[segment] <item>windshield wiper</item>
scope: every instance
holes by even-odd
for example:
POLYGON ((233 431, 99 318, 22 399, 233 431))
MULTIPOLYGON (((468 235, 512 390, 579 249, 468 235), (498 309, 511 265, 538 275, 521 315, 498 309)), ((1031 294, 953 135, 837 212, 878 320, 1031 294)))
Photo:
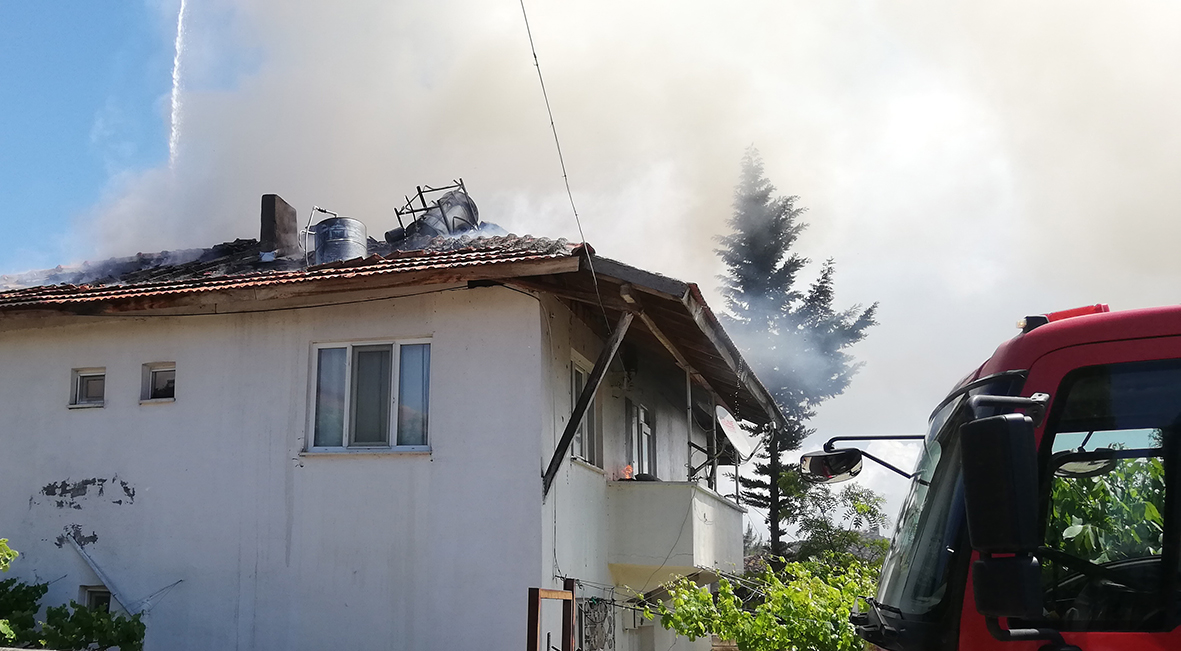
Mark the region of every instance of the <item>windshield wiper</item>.
POLYGON ((887 623, 880 612, 884 609, 902 615, 899 609, 880 603, 872 597, 857 597, 855 600, 854 609, 850 616, 850 621, 856 628, 857 635, 869 642, 880 646, 889 642, 896 638, 898 631, 887 623), (862 611, 859 604, 863 601, 868 605, 870 610, 862 611))

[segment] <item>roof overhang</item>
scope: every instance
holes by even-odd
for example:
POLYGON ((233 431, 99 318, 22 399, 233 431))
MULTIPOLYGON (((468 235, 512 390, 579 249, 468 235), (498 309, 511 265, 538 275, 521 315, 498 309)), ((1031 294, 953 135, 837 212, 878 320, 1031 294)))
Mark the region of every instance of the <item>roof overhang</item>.
POLYGON ((504 284, 521 290, 550 293, 568 304, 595 331, 606 339, 608 322, 615 323, 625 311, 638 316, 626 340, 671 357, 701 387, 742 420, 785 425, 785 419, 705 301, 698 286, 597 256, 590 247, 567 247, 542 251, 479 249, 402 253, 297 270, 253 272, 126 284, 42 286, 0 293, 0 320, 70 316, 200 315, 265 311, 278 306, 323 306, 356 301, 358 296, 396 296, 411 287, 453 284, 504 284))

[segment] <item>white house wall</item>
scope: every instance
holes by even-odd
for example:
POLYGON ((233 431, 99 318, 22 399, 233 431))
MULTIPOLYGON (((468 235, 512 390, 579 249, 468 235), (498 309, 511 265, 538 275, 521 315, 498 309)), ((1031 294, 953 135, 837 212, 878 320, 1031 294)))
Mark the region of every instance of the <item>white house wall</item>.
MULTIPOLYGON (((549 363, 538 300, 500 288, 455 291, 347 306, 239 315, 156 318, 74 318, 52 327, 0 325, 0 437, 4 449, 0 486, 0 534, 22 553, 9 576, 51 582, 46 605, 79 598, 78 588, 96 578, 64 536, 74 526, 84 547, 122 596, 133 604, 180 579, 147 614, 147 649, 518 649, 525 639, 525 591, 550 572, 554 500, 543 509, 536 460, 551 451, 552 427, 538 426, 554 410, 538 369, 549 363), (430 454, 303 455, 309 415, 311 345, 315 342, 431 338, 430 454), (106 367, 106 407, 68 410, 71 368, 106 367), (176 401, 163 404, 139 404, 141 364, 160 361, 176 362, 176 401)), ((579 556, 605 558, 605 510, 592 502, 587 522, 558 516, 561 569, 579 567, 579 556), (598 532, 575 545, 571 532, 598 532)), ((565 467, 554 494, 566 512, 599 489, 565 467)), ((579 569, 609 580, 604 568, 579 569)))
MULTIPOLYGON (((542 573, 544 587, 561 588, 559 574, 580 579, 579 597, 613 598, 622 605, 635 594, 615 585, 607 561, 611 544, 607 482, 620 479, 626 460, 626 397, 651 409, 657 438, 657 473, 663 481, 685 481, 687 477, 687 424, 685 412, 684 374, 673 364, 659 360, 649 351, 638 351, 638 373, 628 378, 618 356, 595 397, 599 430, 602 441, 602 470, 578 460, 567 459, 558 473, 543 508, 542 573)), ((542 346, 553 351, 546 375, 552 402, 542 420, 543 464, 547 463, 571 413, 573 400, 570 395, 571 361, 573 352, 594 363, 604 343, 561 302, 547 297, 543 303, 542 346)), ((708 638, 694 642, 674 636, 656 623, 633 617, 627 610, 617 608, 615 622, 615 651, 649 651, 657 640, 664 650, 709 649, 708 638), (635 628, 656 627, 644 634, 635 628)), ((543 621, 543 630, 560 631, 560 622, 551 611, 543 621)))

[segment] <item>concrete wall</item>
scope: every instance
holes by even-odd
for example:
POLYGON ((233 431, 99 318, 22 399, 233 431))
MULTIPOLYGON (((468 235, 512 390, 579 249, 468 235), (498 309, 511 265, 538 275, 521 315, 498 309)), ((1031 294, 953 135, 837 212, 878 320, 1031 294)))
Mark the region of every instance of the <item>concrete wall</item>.
MULTIPOLYGON (((9 576, 52 582, 46 605, 79 598, 79 586, 99 582, 64 535, 72 530, 126 601, 137 602, 178 580, 184 581, 159 598, 147 616, 147 649, 519 649, 525 641, 525 590, 552 575, 540 531, 552 531, 552 508, 542 509, 537 463, 552 436, 551 388, 538 371, 549 363, 538 300, 500 288, 454 291, 353 305, 241 315, 155 318, 76 318, 43 327, 0 322, 0 531, 22 554, 9 576), (315 342, 431 337, 432 341, 430 454, 302 455, 308 427, 310 347, 315 342), (106 403, 101 409, 67 409, 71 368, 106 367, 106 403), (162 404, 139 404, 141 364, 159 361, 176 362, 176 401, 162 404)), ((589 540, 578 554, 599 555, 598 543, 589 540)), ((561 499, 571 492, 568 476, 557 490, 561 499)), ((573 551, 562 561, 576 567, 573 551)))

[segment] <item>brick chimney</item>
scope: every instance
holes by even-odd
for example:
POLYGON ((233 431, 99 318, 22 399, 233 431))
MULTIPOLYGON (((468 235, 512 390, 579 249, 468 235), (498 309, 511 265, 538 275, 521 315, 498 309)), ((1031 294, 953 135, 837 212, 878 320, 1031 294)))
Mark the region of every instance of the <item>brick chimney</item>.
POLYGON ((298 223, 296 210, 279 196, 275 194, 263 194, 261 201, 261 217, 260 252, 276 251, 279 257, 293 256, 300 252, 298 223))

